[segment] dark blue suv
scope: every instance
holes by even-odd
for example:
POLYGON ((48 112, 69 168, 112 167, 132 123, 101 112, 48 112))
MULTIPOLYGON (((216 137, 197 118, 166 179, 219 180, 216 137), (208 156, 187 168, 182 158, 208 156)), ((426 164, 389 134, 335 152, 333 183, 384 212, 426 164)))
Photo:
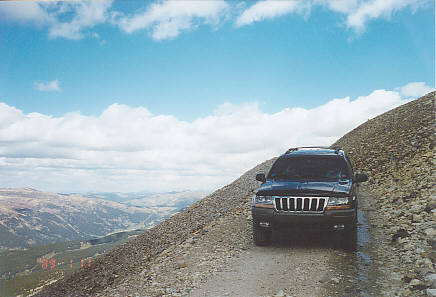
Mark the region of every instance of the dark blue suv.
POLYGON ((253 237, 256 245, 265 245, 269 243, 273 229, 282 228, 323 228, 333 230, 341 230, 347 236, 355 236, 357 220, 357 203, 359 183, 367 180, 367 174, 354 174, 351 164, 344 151, 338 148, 314 147, 299 147, 290 149, 277 159, 266 176, 262 173, 256 175, 256 180, 261 181, 262 185, 258 189, 252 201, 253 237))

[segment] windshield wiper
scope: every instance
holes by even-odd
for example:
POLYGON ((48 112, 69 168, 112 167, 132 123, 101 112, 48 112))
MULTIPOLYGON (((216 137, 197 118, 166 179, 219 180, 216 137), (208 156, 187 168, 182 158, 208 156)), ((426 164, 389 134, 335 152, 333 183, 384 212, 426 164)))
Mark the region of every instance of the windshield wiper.
POLYGON ((278 179, 295 180, 299 180, 303 178, 300 176, 294 176, 282 174, 275 174, 271 176, 274 179, 278 179))

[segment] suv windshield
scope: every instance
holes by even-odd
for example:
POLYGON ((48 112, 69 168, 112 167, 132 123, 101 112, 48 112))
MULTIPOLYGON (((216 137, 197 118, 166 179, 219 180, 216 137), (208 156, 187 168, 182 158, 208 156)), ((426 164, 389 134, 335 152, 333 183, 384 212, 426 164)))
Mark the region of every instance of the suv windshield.
POLYGON ((288 157, 280 158, 274 163, 268 175, 268 179, 302 180, 323 181, 334 181, 342 179, 349 179, 350 174, 347 166, 345 162, 342 158, 335 156, 303 156, 299 157, 288 157))

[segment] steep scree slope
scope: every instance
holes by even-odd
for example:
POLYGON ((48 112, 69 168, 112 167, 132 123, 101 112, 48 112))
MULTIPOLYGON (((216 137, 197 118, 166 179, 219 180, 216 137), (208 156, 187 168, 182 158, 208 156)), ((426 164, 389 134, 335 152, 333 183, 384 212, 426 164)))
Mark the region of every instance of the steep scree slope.
POLYGON ((213 221, 233 212, 246 203, 247 197, 259 184, 255 179, 255 174, 259 172, 267 172, 275 159, 271 159, 255 167, 230 184, 220 189, 198 202, 180 212, 127 243, 114 249, 96 260, 91 267, 77 271, 73 274, 62 279, 51 285, 46 287, 35 296, 92 296, 108 287, 114 287, 129 275, 140 273, 143 267, 154 257, 171 246, 179 245, 194 233, 201 232, 204 227, 213 221))
POLYGON ((369 186, 378 199, 374 203, 374 209, 380 220, 374 223, 375 230, 382 232, 386 243, 392 248, 385 249, 381 248, 379 258, 392 267, 393 277, 400 278, 405 282, 405 295, 416 293, 432 284, 423 280, 434 272, 436 257, 436 199, 434 183, 434 115, 435 91, 423 97, 387 112, 361 125, 344 136, 332 145, 344 148, 348 153, 354 165, 369 174, 369 186))

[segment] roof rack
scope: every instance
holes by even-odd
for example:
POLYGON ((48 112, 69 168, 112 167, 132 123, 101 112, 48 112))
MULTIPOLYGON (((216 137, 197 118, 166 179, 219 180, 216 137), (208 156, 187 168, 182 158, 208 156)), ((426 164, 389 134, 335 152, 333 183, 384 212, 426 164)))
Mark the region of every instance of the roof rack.
POLYGON ((343 149, 338 147, 322 146, 304 146, 302 147, 296 147, 288 149, 285 153, 286 154, 290 153, 294 151, 298 151, 300 149, 330 149, 335 150, 335 153, 338 154, 340 150, 341 152, 342 150, 343 149))

